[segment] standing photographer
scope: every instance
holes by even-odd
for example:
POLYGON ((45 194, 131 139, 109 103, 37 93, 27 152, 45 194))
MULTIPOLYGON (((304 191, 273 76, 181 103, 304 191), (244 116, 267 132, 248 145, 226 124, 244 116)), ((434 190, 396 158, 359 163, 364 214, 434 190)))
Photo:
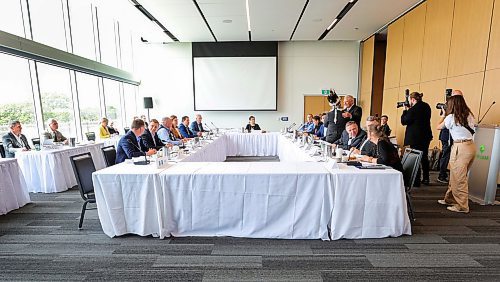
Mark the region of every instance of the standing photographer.
POLYGON ((469 213, 468 198, 468 182, 467 177, 468 171, 474 159, 476 148, 473 140, 474 128, 474 118, 462 95, 455 95, 448 98, 447 104, 446 118, 443 113, 439 122, 437 128, 441 129, 445 128, 449 129, 450 134, 454 141, 451 151, 449 163, 450 173, 450 180, 448 185, 448 189, 443 200, 438 200, 438 204, 449 205, 447 209, 454 212, 469 213))
POLYGON ((423 173, 422 180, 420 180, 420 169, 418 172, 414 186, 418 187, 421 183, 425 185, 429 185, 429 168, 428 151, 430 143, 433 137, 430 123, 431 115, 431 110, 430 105, 422 101, 423 93, 413 92, 409 95, 409 105, 405 104, 405 109, 402 113, 401 120, 402 125, 407 125, 406 129, 404 142, 404 146, 409 146, 413 149, 423 151, 421 164, 423 173))

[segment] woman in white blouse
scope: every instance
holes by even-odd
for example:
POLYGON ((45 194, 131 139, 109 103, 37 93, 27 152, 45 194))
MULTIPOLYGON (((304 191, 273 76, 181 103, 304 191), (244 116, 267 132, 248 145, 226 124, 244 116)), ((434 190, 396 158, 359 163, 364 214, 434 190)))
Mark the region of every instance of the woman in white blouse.
POLYGON ((457 91, 456 95, 450 97, 447 102, 446 117, 443 113, 437 129, 448 128, 454 141, 453 145, 451 149, 449 165, 450 173, 450 178, 448 188, 443 200, 438 200, 438 204, 448 205, 447 209, 454 212, 469 213, 468 198, 468 183, 467 174, 469 169, 473 162, 475 155, 476 147, 473 141, 474 127, 474 118, 470 109, 467 105, 461 93, 457 91))

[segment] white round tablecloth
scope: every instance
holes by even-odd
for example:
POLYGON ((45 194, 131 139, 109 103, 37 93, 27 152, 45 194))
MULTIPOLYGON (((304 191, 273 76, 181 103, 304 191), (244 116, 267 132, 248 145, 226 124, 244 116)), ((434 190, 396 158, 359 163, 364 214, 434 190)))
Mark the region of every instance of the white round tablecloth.
POLYGON ((30 199, 26 183, 22 173, 19 167, 16 159, 0 159, 0 216, 9 212, 9 211, 17 209, 25 205, 30 202, 30 199))

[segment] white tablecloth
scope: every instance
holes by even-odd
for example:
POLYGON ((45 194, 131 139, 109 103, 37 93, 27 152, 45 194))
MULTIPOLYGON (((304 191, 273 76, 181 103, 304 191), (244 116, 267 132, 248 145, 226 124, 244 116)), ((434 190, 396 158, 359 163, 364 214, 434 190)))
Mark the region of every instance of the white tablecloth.
POLYGON ((332 211, 331 198, 331 175, 321 164, 313 163, 309 166, 305 166, 301 163, 180 163, 160 173, 165 203, 166 231, 174 236, 225 236, 263 238, 306 239, 320 238, 328 240, 328 225, 332 211))
POLYGON ((400 172, 392 169, 386 170, 361 170, 354 167, 341 166, 341 168, 332 170, 333 179, 333 209, 331 221, 331 238, 335 240, 345 238, 351 239, 370 238, 396 237, 404 234, 411 235, 411 225, 408 217, 403 178, 400 172))
POLYGON ((163 238, 169 236, 226 236, 272 238, 328 239, 328 227, 332 230, 330 235, 333 239, 346 238, 377 238, 411 234, 401 173, 394 170, 361 170, 354 168, 327 170, 324 163, 313 162, 316 159, 279 134, 229 134, 219 138, 178 162, 161 171, 151 166, 140 166, 124 163, 94 173, 93 178, 100 220, 104 231, 110 237, 131 233, 141 235, 154 235, 163 238), (284 162, 222 163, 226 155, 239 154, 247 156, 252 154, 269 155, 274 151, 284 162), (244 144, 247 137, 250 142, 241 148, 233 144, 244 144), (270 149, 256 148, 269 145, 270 149))
POLYGON ((5 214, 12 210, 17 209, 25 205, 30 202, 30 199, 28 191, 25 180, 16 160, 17 159, 0 159, 0 215, 5 214))
POLYGON ((54 150, 29 151, 23 152, 16 152, 16 158, 25 177, 29 192, 34 192, 51 193, 65 191, 77 184, 75 176, 71 164, 70 157, 79 154, 90 152, 97 170, 101 169, 105 167, 105 161, 101 149, 104 145, 101 143, 72 147, 65 146, 60 149, 54 150))

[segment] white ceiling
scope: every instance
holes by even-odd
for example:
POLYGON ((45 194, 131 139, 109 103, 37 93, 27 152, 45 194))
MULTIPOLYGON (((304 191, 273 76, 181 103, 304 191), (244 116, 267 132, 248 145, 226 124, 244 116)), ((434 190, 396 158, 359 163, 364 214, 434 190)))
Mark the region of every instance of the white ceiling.
MULTIPOLYGON (((422 0, 359 0, 347 14, 328 34, 323 40, 363 40, 422 0)), ((251 41, 289 41, 307 0, 249 0, 249 5, 251 24, 251 41)), ((211 42, 215 40, 197 8, 193 0, 136 0, 176 37, 182 42, 211 42)), ((247 28, 246 7, 245 0, 196 0, 217 41, 249 41, 247 28), (224 23, 225 20, 231 20, 231 23, 224 23)), ((317 40, 320 36, 349 1, 350 0, 310 0, 293 36, 292 41, 307 40, 317 40)))

